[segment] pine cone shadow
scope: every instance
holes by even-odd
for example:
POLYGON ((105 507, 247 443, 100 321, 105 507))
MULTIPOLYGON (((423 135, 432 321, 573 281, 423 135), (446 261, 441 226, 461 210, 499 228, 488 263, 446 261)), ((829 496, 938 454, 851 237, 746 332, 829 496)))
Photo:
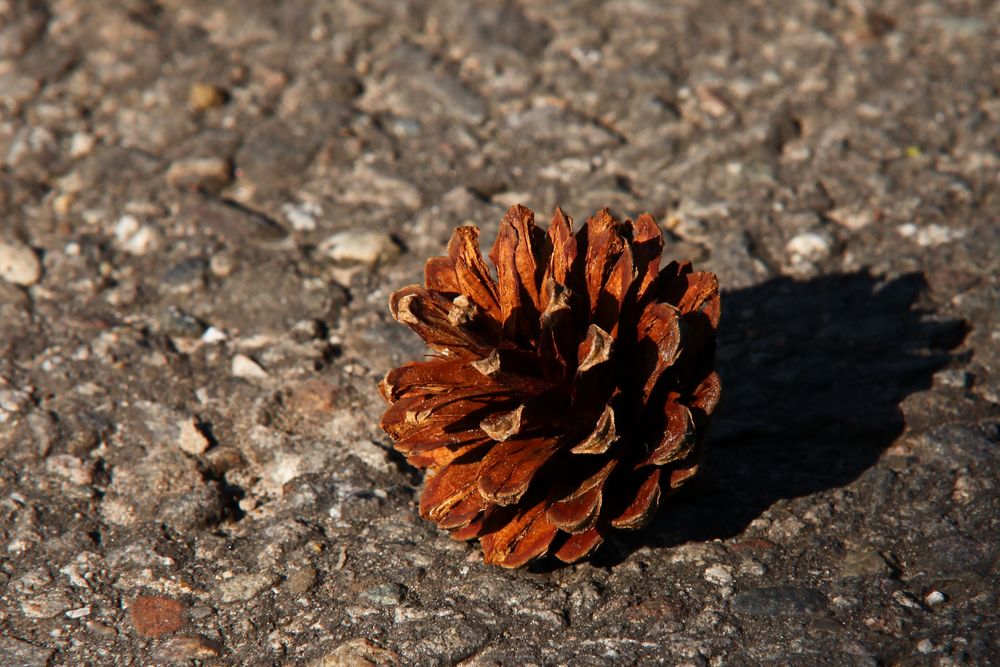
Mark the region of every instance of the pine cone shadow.
POLYGON ((864 272, 826 276, 802 282, 781 277, 753 287, 723 294, 724 319, 720 328, 717 368, 723 378, 723 401, 713 419, 699 483, 666 500, 655 521, 643 531, 632 534, 616 533, 594 557, 595 565, 612 565, 644 545, 658 547, 736 536, 776 501, 847 485, 873 464, 905 427, 900 404, 909 394, 930 387, 934 373, 949 363, 970 329, 964 321, 942 319, 919 304, 927 286, 923 274, 909 274, 887 282, 864 272))

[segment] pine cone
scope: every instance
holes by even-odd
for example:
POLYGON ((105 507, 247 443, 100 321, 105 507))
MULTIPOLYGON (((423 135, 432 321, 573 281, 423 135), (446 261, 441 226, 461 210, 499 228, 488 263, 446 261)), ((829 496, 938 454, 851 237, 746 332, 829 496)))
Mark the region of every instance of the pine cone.
POLYGON ((497 271, 494 279, 480 252, 477 227, 459 227, 453 234, 446 257, 434 257, 425 264, 425 286, 407 286, 390 297, 392 316, 418 333, 435 353, 430 361, 412 362, 390 371, 379 387, 389 406, 380 424, 411 464, 430 471, 420 502, 420 514, 459 539, 479 538, 486 562, 514 568, 548 552, 569 563, 588 555, 612 528, 640 528, 652 518, 662 497, 695 474, 708 419, 720 396, 720 382, 713 369, 716 331, 720 309, 716 275, 693 271, 690 262, 671 262, 660 268, 663 234, 650 214, 619 222, 603 209, 574 234, 571 221, 557 208, 547 233, 535 226, 533 213, 518 204, 504 215, 490 257, 497 271))

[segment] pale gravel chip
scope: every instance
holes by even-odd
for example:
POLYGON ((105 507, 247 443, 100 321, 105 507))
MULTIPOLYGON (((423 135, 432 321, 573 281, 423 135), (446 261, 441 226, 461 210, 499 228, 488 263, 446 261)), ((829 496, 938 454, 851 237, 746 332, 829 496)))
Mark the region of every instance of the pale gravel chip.
POLYGON ((317 218, 322 215, 323 211, 319 204, 312 202, 305 202, 298 204, 287 203, 283 205, 281 210, 288 222, 294 230, 302 232, 314 231, 317 227, 317 218))
POLYGON ((73 484, 83 486, 91 484, 94 479, 94 467, 93 463, 82 460, 78 457, 67 454, 59 454, 48 457, 46 461, 46 471, 59 476, 73 484))
POLYGON ((374 266, 390 260, 397 256, 400 252, 399 246, 390 235, 383 232, 359 230, 352 230, 337 233, 327 238, 320 246, 320 252, 331 259, 338 262, 351 262, 374 266))
POLYGON ((232 374, 236 377, 247 379, 263 379, 269 376, 267 371, 259 364, 251 358, 242 354, 237 354, 232 358, 231 367, 232 374))
POLYGON ((934 223, 924 226, 919 226, 913 223, 905 223, 896 227, 899 234, 905 238, 913 240, 918 245, 922 247, 935 247, 964 238, 967 233, 965 229, 948 227, 934 223))
POLYGON ((71 607, 71 603, 67 595, 59 591, 51 591, 26 599, 21 602, 21 610, 26 617, 36 619, 41 619, 52 618, 61 615, 71 607))
POLYGON ((200 455, 207 451, 210 445, 209 440, 200 429, 197 423, 192 417, 180 423, 179 428, 180 433, 178 440, 178 445, 182 451, 195 456, 200 455))
POLYGON ((727 586, 732 584, 734 580, 730 566, 716 564, 709 567, 704 571, 704 578, 711 583, 720 586, 727 586))
POLYGON ((223 603, 243 602, 254 598, 277 581, 277 574, 261 572, 235 575, 219 584, 217 591, 219 597, 223 603))
POLYGON ((18 285, 26 287, 37 283, 41 276, 41 264, 35 252, 25 244, 13 241, 0 241, 0 279, 18 285))
POLYGON ((157 227, 140 221, 137 217, 131 214, 125 214, 119 218, 114 228, 114 234, 119 245, 124 251, 137 256, 143 256, 159 248, 162 244, 162 234, 157 227))
POLYGON ((793 262, 800 261, 816 262, 828 257, 831 251, 831 244, 829 238, 825 235, 813 232, 806 232, 793 237, 786 245, 786 249, 791 256, 793 262))

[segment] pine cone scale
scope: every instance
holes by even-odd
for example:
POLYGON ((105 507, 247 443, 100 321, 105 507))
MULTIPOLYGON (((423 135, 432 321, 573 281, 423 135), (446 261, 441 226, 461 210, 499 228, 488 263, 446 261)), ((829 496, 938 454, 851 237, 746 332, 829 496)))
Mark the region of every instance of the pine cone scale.
POLYGON ((478 447, 491 444, 489 438, 470 438, 469 442, 463 444, 432 447, 427 447, 418 452, 406 454, 407 461, 416 467, 437 470, 447 465, 478 447))
POLYGON ((499 389, 499 385, 492 382, 488 376, 484 378, 476 369, 464 360, 436 359, 425 362, 411 362, 388 372, 379 387, 384 399, 388 402, 393 402, 405 395, 420 392, 431 394, 447 391, 460 382, 470 385, 499 389))
POLYGON ((601 285, 593 315, 593 321, 610 334, 613 338, 617 337, 620 320, 627 293, 634 280, 634 270, 631 248, 626 246, 618 257, 610 272, 601 285))
POLYGON ((703 272, 687 272, 674 281, 664 285, 661 297, 670 303, 676 303, 678 310, 684 314, 699 312, 705 309, 704 313, 713 327, 717 327, 719 318, 718 295, 718 281, 714 274, 703 272))
POLYGON ((607 210, 603 210, 596 216, 588 220, 586 240, 587 244, 586 262, 584 268, 586 291, 589 298, 590 313, 592 317, 596 311, 608 277, 626 247, 623 240, 615 228, 614 222, 607 210))
POLYGON ((431 292, 413 284, 394 293, 390 298, 390 311, 395 319, 411 328, 433 349, 453 355, 476 355, 487 354, 496 344, 496 337, 492 331, 480 321, 471 326, 458 322, 453 322, 449 317, 455 304, 436 293, 431 292))
POLYGON ((605 332, 598 330, 596 341, 579 365, 572 384, 571 407, 574 414, 578 416, 579 424, 589 427, 595 427, 600 416, 620 390, 615 381, 615 368, 612 362, 613 343, 605 332))
POLYGON ((568 291, 563 288, 558 288, 557 293, 549 299, 548 305, 541 317, 541 330, 539 344, 539 351, 542 361, 542 366, 548 376, 558 382, 564 380, 576 365, 578 357, 574 316, 570 304, 568 291))
POLYGON ((670 471, 669 486, 672 489, 680 488, 681 485, 696 474, 698 469, 697 461, 693 463, 689 463, 687 466, 674 469, 670 471))
POLYGON ((482 537, 481 541, 484 557, 484 562, 497 564, 509 568, 519 567, 534 558, 545 552, 558 533, 558 529, 545 519, 545 502, 542 501, 517 514, 511 519, 505 522, 501 528, 482 537))
POLYGON ((425 447, 422 443, 429 440, 437 446, 463 444, 471 437, 483 437, 477 417, 513 406, 515 401, 502 393, 476 388, 468 388, 461 392, 406 396, 397 401, 383 417, 382 424, 384 430, 395 439, 397 448, 418 453, 425 447))
POLYGON ((587 371, 596 366, 610 360, 614 341, 610 334, 597 324, 591 324, 588 328, 586 336, 579 345, 577 357, 581 360, 576 370, 578 378, 582 377, 587 371))
POLYGON ((642 404, 648 403, 652 394, 664 372, 673 367, 681 353, 682 339, 681 327, 676 309, 666 303, 651 303, 643 312, 638 324, 638 337, 636 348, 639 357, 637 366, 640 370, 639 377, 645 379, 642 388, 642 404))
POLYGON ((643 465, 662 466, 686 458, 696 444, 695 437, 696 433, 693 418, 689 408, 669 399, 665 405, 666 422, 662 438, 642 462, 643 465))
MULTIPOLYGON (((478 506, 477 513, 485 508, 485 500, 477 493, 476 482, 478 471, 478 457, 470 456, 459 456, 428 479, 420 501, 420 516, 441 523, 459 504, 468 501, 467 505, 478 506)), ((475 445, 464 452, 471 455, 475 450, 475 445)), ((478 445, 481 449, 489 446, 485 442, 478 445)), ((456 525, 441 526, 452 529, 456 525)))
POLYGON ((410 463, 430 471, 420 502, 420 514, 460 539, 479 538, 485 562, 515 568, 547 552, 568 563, 590 554, 612 528, 637 528, 648 523, 663 497, 696 472, 705 427, 721 393, 717 375, 712 371, 715 329, 718 323, 718 284, 713 274, 692 271, 690 262, 673 262, 659 268, 664 242, 662 231, 649 214, 621 223, 602 209, 574 234, 571 221, 557 208, 546 231, 536 228, 532 211, 516 205, 505 214, 489 256, 497 271, 494 279, 479 249, 478 229, 458 227, 449 243, 447 256, 430 259, 424 268, 425 285, 402 288, 389 299, 392 315, 424 338, 438 358, 408 364, 388 372, 379 389, 389 405, 381 425, 410 463))
POLYGON ((647 212, 638 217, 633 227, 633 241, 632 245, 633 259, 637 272, 637 279, 635 283, 635 303, 642 303, 647 290, 656 280, 659 273, 659 267, 664 246, 663 234, 656 222, 647 212))
POLYGON ((636 490, 634 496, 625 508, 610 521, 611 525, 616 528, 636 529, 646 525, 658 507, 661 493, 659 482, 662 470, 658 467, 649 469, 644 480, 636 490))
POLYGON ((612 405, 608 404, 597 421, 592 432, 569 450, 574 454, 592 454, 596 455, 605 454, 608 450, 618 439, 615 423, 615 414, 612 405))
POLYGON ((458 227, 449 244, 448 251, 460 293, 466 296, 489 316, 493 321, 501 321, 498 288, 481 254, 479 243, 479 230, 474 227, 458 227))
POLYGON ((506 323, 512 314, 520 308, 526 309, 522 316, 528 322, 537 322, 537 315, 541 311, 538 278, 539 271, 536 259, 536 246, 540 232, 534 225, 534 213, 522 206, 515 206, 504 216, 490 256, 497 268, 501 305, 502 321, 506 323))
MULTIPOLYGON (((545 272, 546 278, 565 288, 569 281, 569 277, 576 262, 577 254, 577 243, 571 229, 571 224, 562 211, 557 208, 554 214, 547 233, 547 244, 548 266, 545 272)), ((541 310, 546 311, 547 303, 543 298, 541 310)))
POLYGON ((721 396, 721 382, 718 374, 713 371, 708 374, 695 390, 691 407, 699 410, 706 417, 713 412, 721 396))
POLYGON ((424 283, 428 291, 449 294, 458 294, 460 289, 451 258, 445 256, 431 258, 426 263, 424 269, 424 283))
POLYGON ((557 528, 567 533, 573 534, 583 532, 593 527, 598 518, 602 499, 602 490, 599 486, 587 489, 570 500, 559 501, 552 504, 546 509, 546 519, 557 528))
POLYGON ((480 494, 489 501, 502 506, 511 505, 518 502, 526 491, 535 474, 551 457, 559 448, 561 444, 558 440, 542 437, 503 442, 494 445, 482 460, 477 484, 480 494))
POLYGON ((595 474, 583 482, 569 494, 558 499, 552 498, 546 512, 547 519, 561 530, 573 534, 584 532, 592 528, 598 518, 603 498, 603 485, 617 465, 617 461, 609 460, 595 474))
POLYGON ((600 529, 596 526, 581 533, 568 535, 564 541, 552 554, 562 562, 571 563, 584 558, 603 542, 604 536, 600 529))

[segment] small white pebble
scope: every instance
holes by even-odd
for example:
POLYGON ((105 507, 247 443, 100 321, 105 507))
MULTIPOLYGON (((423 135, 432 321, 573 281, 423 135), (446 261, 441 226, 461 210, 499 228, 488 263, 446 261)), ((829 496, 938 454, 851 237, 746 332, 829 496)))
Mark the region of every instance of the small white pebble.
POLYGON ((304 202, 297 205, 289 203, 282 206, 282 211, 285 217, 294 230, 299 231, 312 231, 316 229, 316 220, 322 213, 322 208, 317 204, 313 202, 304 202))
POLYGON ((139 256, 144 255, 158 247, 160 243, 161 237, 159 230, 151 225, 140 223, 136 217, 130 214, 126 214, 121 217, 116 224, 114 230, 115 237, 122 249, 131 254, 139 256))
POLYGON ((114 228, 114 232, 116 239, 120 242, 124 242, 136 233, 140 227, 140 223, 136 217, 129 214, 127 214, 120 217, 114 228))
POLYGON ((94 479, 94 469, 93 465, 69 454, 58 454, 49 457, 46 461, 46 468, 47 472, 57 475, 76 485, 85 486, 91 484, 94 479))
POLYGON ((958 229, 936 224, 931 224, 924 227, 919 227, 911 222, 897 226, 898 233, 905 238, 912 239, 921 247, 934 247, 962 238, 967 234, 965 229, 958 229))
POLYGON ((849 207, 832 210, 826 215, 836 223, 850 230, 855 231, 865 228, 875 221, 875 213, 869 208, 862 208, 858 209, 849 207))
POLYGON ((238 503, 240 510, 244 512, 248 512, 252 511, 257 508, 258 504, 255 498, 249 496, 241 499, 238 503))
POLYGON ((92 152, 96 144, 96 140, 95 136, 84 132, 75 132, 71 138, 69 149, 69 153, 70 157, 77 158, 87 155, 92 152))
POLYGON ((230 275, 235 268, 235 265, 232 258, 226 255, 213 255, 209 262, 209 267, 212 273, 219 277, 226 277, 230 275))
POLYGON ((939 591, 935 590, 928 593, 925 597, 925 601, 927 605, 933 607, 941 604, 946 601, 946 596, 939 591))
POLYGON ((918 601, 914 599, 911 595, 903 591, 898 590, 893 592, 892 596, 900 605, 914 609, 920 609, 921 607, 918 601))
POLYGON ((932 379, 934 383, 944 386, 962 389, 968 389, 971 383, 972 378, 968 372, 956 369, 944 369, 935 373, 932 379))
POLYGON ((210 442, 198 427, 194 419, 186 419, 180 425, 180 435, 178 441, 178 445, 182 451, 192 455, 199 455, 204 453, 210 446, 210 442))
POLYGON ((832 606, 836 608, 848 608, 856 605, 856 600, 851 599, 840 596, 835 596, 831 601, 832 606))
POLYGON ((753 559, 748 559, 741 563, 739 570, 740 574, 746 574, 754 576, 762 576, 766 571, 763 565, 759 562, 753 559))
POLYGON ((709 582, 721 586, 727 586, 733 583, 733 578, 730 567, 716 564, 709 567, 704 571, 704 578, 709 582))
POLYGON ((29 246, 15 242, 0 242, 0 278, 16 285, 27 286, 35 284, 41 278, 41 264, 35 252, 29 246))
POLYGON ((933 652, 934 648, 933 643, 927 639, 923 639, 917 642, 916 647, 919 652, 923 654, 928 654, 933 652))
POLYGON ((371 266, 391 259, 400 253, 400 248, 390 236, 382 232, 372 231, 347 231, 335 234, 326 239, 320 246, 319 251, 334 261, 359 263, 371 266))
POLYGON ((227 340, 227 335, 219 329, 213 326, 209 326, 203 333, 201 337, 201 341, 206 344, 218 343, 227 340))
POLYGON ((0 413, 18 414, 25 410, 29 404, 31 399, 31 388, 23 389, 8 389, 0 390, 0 413))
POLYGON ((803 260, 811 262, 819 261, 829 256, 831 249, 831 242, 824 236, 814 232, 806 232, 793 237, 786 245, 786 249, 793 259, 799 261, 803 260))
POLYGON ((176 187, 185 187, 209 185, 223 186, 230 181, 232 169, 230 162, 226 158, 210 157, 206 158, 195 158, 179 160, 171 164, 165 176, 167 182, 176 187))
POLYGON ((66 616, 72 619, 77 619, 85 617, 91 614, 91 606, 85 606, 65 612, 66 616))
POLYGON ((238 354, 233 357, 231 371, 234 376, 249 379, 259 379, 266 378, 268 374, 256 361, 245 355, 238 354))

